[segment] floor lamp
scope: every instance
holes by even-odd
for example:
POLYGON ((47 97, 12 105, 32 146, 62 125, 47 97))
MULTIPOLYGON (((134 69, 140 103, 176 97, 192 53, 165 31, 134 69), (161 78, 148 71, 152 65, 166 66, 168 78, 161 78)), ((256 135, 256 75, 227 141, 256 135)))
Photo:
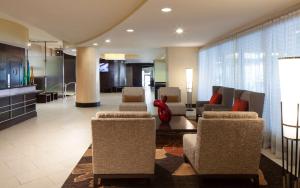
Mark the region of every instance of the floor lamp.
POLYGON ((185 69, 186 73, 186 81, 187 97, 187 111, 193 111, 192 104, 192 96, 193 80, 193 69, 191 68, 187 68, 185 69))
POLYGON ((282 162, 283 184, 283 188, 292 188, 299 187, 299 180, 298 182, 300 168, 299 167, 299 139, 300 135, 299 124, 299 115, 300 93, 300 86, 299 84, 300 76, 299 72, 300 68, 300 57, 288 57, 284 58, 279 58, 279 74, 280 78, 281 100, 281 120, 282 142, 282 162))

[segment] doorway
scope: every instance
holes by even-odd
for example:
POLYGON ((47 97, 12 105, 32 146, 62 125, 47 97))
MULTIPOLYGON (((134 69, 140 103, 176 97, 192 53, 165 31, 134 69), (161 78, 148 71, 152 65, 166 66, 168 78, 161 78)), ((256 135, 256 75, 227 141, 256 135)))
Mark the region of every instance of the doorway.
POLYGON ((149 87, 150 87, 152 76, 153 78, 153 67, 145 67, 147 68, 143 68, 142 71, 142 85, 144 88, 149 87))

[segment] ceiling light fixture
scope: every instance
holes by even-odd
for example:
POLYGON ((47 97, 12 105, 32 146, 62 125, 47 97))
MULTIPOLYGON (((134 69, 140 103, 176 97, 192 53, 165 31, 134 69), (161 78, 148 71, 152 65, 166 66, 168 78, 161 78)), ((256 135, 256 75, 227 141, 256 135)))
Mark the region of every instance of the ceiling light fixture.
POLYGON ((30 47, 31 45, 30 41, 28 44, 27 42, 27 46, 30 47))
POLYGON ((168 7, 164 7, 166 8, 162 8, 161 11, 165 13, 168 13, 172 11, 172 9, 168 7))
POLYGON ((127 29, 126 31, 130 33, 134 32, 134 29, 127 29))
POLYGON ((112 41, 110 39, 106 39, 105 41, 106 43, 110 43, 112 41))
POLYGON ((181 28, 177 28, 176 31, 177 34, 181 34, 185 31, 181 28))
POLYGON ((94 46, 98 46, 98 43, 93 43, 94 46))

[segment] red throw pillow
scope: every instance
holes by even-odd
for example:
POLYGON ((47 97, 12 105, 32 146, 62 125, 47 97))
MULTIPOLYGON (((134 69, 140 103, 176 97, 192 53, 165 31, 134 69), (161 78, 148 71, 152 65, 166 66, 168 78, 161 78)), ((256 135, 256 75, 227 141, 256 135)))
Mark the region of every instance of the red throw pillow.
POLYGON ((243 100, 239 99, 235 99, 234 104, 232 110, 233 111, 248 111, 248 101, 243 100))
POLYGON ((220 93, 216 92, 217 93, 214 93, 209 102, 209 104, 220 104, 222 101, 222 95, 220 93))

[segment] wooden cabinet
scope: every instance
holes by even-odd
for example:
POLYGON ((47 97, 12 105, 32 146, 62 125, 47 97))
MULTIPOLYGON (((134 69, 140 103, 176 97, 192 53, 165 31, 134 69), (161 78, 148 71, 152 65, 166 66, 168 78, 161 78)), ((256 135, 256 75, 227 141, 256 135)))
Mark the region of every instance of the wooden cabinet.
MULTIPOLYGON (((36 107, 36 91, 34 91, 22 93, 22 88, 26 88, 27 87, 23 87, 21 88, 14 88, 16 89, 20 89, 21 93, 11 94, 4 96, 0 96, 0 130, 16 124, 23 121, 37 116, 36 107)), ((0 90, 0 94, 7 91, 8 89, 4 90, 0 90)))

